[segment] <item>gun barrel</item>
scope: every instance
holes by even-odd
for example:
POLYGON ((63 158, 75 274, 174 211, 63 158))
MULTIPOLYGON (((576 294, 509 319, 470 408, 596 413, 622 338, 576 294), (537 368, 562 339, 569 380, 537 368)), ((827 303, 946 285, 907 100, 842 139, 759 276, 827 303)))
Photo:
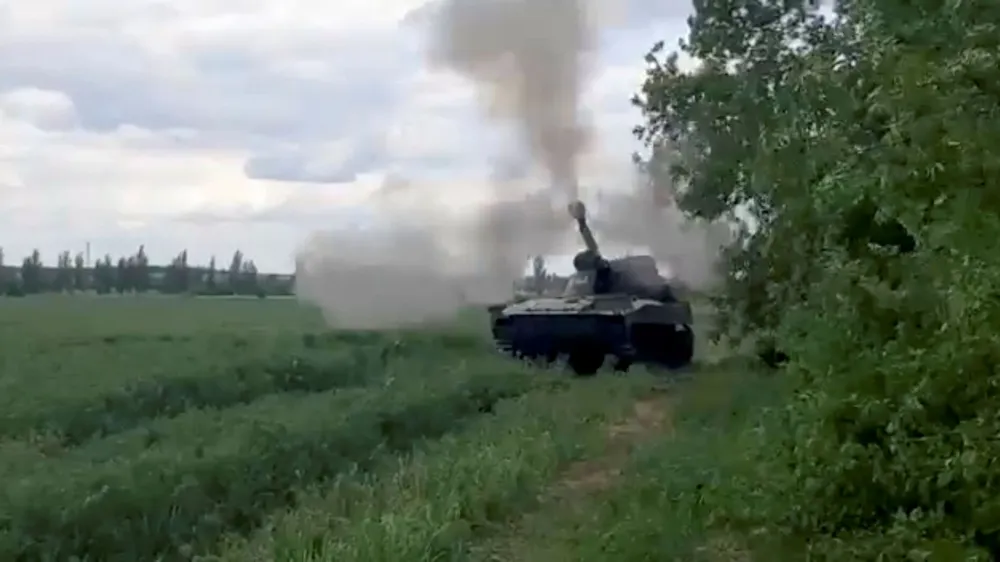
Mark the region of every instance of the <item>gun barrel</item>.
POLYGON ((578 200, 569 205, 569 211, 571 216, 576 220, 580 234, 588 251, 596 255, 600 256, 598 245, 594 236, 586 220, 586 210, 584 204, 578 200))
POLYGON ((585 220, 585 219, 578 220, 578 226, 580 234, 583 239, 587 249, 595 254, 599 255, 600 254, 598 245, 591 230, 585 220))

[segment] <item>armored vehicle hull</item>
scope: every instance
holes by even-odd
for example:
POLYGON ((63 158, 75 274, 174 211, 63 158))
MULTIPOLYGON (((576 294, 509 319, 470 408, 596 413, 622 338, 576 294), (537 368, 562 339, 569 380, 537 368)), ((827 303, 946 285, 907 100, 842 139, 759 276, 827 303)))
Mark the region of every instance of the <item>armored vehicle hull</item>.
POLYGON ((677 300, 669 283, 660 275, 653 257, 643 255, 607 260, 601 254, 586 219, 586 207, 578 201, 569 204, 568 212, 577 224, 586 249, 573 259, 576 272, 569 280, 565 295, 560 298, 539 298, 489 307, 493 339, 500 350, 522 358, 551 361, 566 355, 570 367, 579 375, 591 375, 600 369, 608 355, 614 355, 616 370, 626 370, 635 362, 658 365, 672 369, 682 368, 691 362, 694 350, 693 321, 690 304, 677 300))
POLYGON ((591 375, 601 368, 608 355, 614 356, 614 368, 623 371, 635 363, 649 364, 672 369, 682 368, 691 363, 694 350, 693 320, 690 304, 682 302, 665 302, 619 293, 572 297, 531 299, 520 303, 490 306, 492 335, 499 350, 517 357, 551 362, 562 356, 566 357, 568 366, 579 375, 591 375))

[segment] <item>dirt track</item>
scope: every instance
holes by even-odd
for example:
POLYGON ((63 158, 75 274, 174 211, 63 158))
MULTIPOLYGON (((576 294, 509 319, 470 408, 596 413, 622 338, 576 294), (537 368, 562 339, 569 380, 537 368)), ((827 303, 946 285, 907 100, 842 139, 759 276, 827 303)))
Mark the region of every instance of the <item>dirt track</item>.
POLYGON ((537 508, 511 523, 505 530, 474 549, 473 560, 515 562, 569 562, 557 537, 552 535, 550 522, 584 508, 586 501, 616 485, 634 447, 654 437, 672 433, 671 396, 663 389, 635 401, 631 415, 608 425, 604 454, 572 463, 540 496, 537 508))

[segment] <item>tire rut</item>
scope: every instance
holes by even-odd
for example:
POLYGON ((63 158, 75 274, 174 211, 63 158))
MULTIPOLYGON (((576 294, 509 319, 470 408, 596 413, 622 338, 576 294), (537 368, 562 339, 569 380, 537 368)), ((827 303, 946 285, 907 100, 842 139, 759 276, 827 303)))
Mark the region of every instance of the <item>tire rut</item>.
POLYGON ((607 426, 605 449, 601 455, 572 463, 561 474, 540 496, 538 506, 510 524, 505 530, 474 548, 469 559, 481 562, 558 562, 567 558, 560 553, 559 542, 549 522, 580 513, 586 506, 586 500, 612 488, 618 483, 634 447, 654 437, 673 434, 671 414, 671 395, 665 390, 655 390, 653 394, 643 397, 634 403, 631 415, 607 426))

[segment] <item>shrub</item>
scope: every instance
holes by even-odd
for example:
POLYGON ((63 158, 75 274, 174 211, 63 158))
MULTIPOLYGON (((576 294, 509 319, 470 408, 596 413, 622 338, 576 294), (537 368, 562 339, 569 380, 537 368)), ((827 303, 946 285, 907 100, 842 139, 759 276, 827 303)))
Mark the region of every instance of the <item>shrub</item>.
POLYGON ((1000 477, 996 467, 1000 429, 997 325, 1000 321, 1000 161, 994 154, 1000 143, 1000 28, 1000 15, 978 0, 943 6, 870 0, 840 3, 838 19, 825 19, 806 7, 745 2, 745 12, 710 3, 699 4, 686 50, 705 61, 697 72, 683 74, 672 60, 650 55, 651 68, 639 101, 650 123, 641 132, 650 142, 682 144, 689 156, 675 172, 687 179, 677 203, 691 215, 714 219, 742 206, 755 212, 759 223, 727 251, 727 288, 718 300, 729 336, 772 340, 791 357, 787 373, 796 382, 794 395, 759 441, 756 474, 720 484, 720 493, 745 495, 749 505, 737 512, 720 504, 717 520, 769 529, 762 538, 799 543, 812 559, 989 559, 1000 556, 1000 477))

